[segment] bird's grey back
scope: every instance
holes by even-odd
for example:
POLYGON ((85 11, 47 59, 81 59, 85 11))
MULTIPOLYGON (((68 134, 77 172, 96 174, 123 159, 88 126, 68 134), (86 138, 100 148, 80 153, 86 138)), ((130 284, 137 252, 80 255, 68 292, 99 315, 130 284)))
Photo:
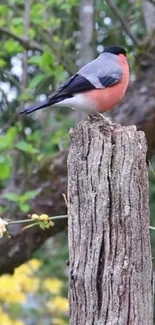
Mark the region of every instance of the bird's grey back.
POLYGON ((102 78, 110 77, 115 79, 116 81, 115 83, 119 82, 122 78, 123 72, 118 62, 118 56, 111 53, 102 53, 94 60, 89 63, 83 67, 78 71, 78 74, 82 76, 91 82, 95 87, 96 88, 105 88, 102 84, 99 79, 102 78))

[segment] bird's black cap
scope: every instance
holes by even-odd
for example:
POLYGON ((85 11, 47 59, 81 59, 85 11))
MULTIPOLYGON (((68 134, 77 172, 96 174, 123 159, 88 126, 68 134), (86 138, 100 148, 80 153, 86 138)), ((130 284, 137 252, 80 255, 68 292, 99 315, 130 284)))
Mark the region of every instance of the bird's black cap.
POLYGON ((125 49, 123 47, 119 46, 108 46, 110 47, 105 47, 103 52, 106 52, 118 55, 121 54, 122 54, 126 55, 127 53, 125 49))

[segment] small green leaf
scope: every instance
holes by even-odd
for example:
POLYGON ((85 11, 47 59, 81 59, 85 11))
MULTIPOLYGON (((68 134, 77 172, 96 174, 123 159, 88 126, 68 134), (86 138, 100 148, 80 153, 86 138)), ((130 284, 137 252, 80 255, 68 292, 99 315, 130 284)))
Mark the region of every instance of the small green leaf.
POLYGON ((54 61, 54 59, 52 55, 49 51, 45 51, 42 56, 42 66, 45 70, 50 71, 51 71, 51 65, 53 65, 54 61))
POLYGON ((6 61, 4 61, 1 57, 0 60, 0 67, 2 67, 6 66, 6 61))
POLYGON ((1 15, 4 14, 8 14, 9 8, 9 6, 6 6, 6 3, 5 5, 1 4, 0 5, 0 11, 1 15))
POLYGON ((0 138, 0 150, 4 150, 8 148, 9 148, 10 142, 9 137, 8 139, 7 135, 1 135, 0 138))
POLYGON ((45 74, 39 74, 35 76, 30 82, 29 87, 30 89, 34 88, 46 77, 45 74))
POLYGON ((40 227, 40 228, 44 230, 45 229, 47 229, 54 226, 54 222, 50 220, 49 222, 42 221, 38 221, 38 223, 40 227))
POLYGON ((17 134, 17 131, 16 127, 11 127, 7 132, 5 135, 1 135, 0 138, 0 150, 3 150, 11 148, 13 143, 15 139, 17 134))
POLYGON ((7 211, 7 208, 6 207, 0 206, 0 215, 3 216, 1 215, 7 211))
POLYGON ((11 169, 9 165, 9 163, 8 165, 6 161, 1 163, 0 164, 0 180, 5 180, 9 178, 10 177, 11 169))
POLYGON ((29 34, 31 39, 35 38, 37 31, 35 31, 35 29, 30 28, 29 30, 29 34))
POLYGON ((39 154, 37 157, 37 161, 39 162, 45 158, 45 154, 43 153, 39 154))
POLYGON ((18 26, 19 24, 23 24, 23 18, 21 17, 16 17, 12 19, 12 22, 13 24, 18 26))
POLYGON ((35 55, 33 56, 28 59, 28 63, 33 64, 39 65, 39 67, 42 61, 42 56, 40 55, 35 55))
POLYGON ((11 39, 7 40, 4 44, 4 50, 5 50, 10 53, 16 52, 18 47, 18 43, 15 41, 11 39))
POLYGON ((15 148, 21 151, 28 153, 34 154, 39 153, 39 150, 33 147, 32 144, 25 142, 27 141, 22 140, 18 142, 15 146, 15 148))
POLYGON ((10 143, 9 144, 11 145, 15 139, 17 135, 17 128, 15 127, 10 127, 8 131, 7 132, 7 136, 10 143))
POLYGON ((7 200, 15 202, 19 202, 19 195, 15 193, 11 192, 8 192, 3 194, 3 198, 7 199, 7 200))
POLYGON ((28 61, 30 64, 34 64, 38 66, 44 70, 51 73, 52 67, 51 69, 51 65, 55 64, 54 63, 54 59, 51 53, 47 50, 41 55, 33 56, 32 57, 28 59, 28 61))
POLYGON ((30 209, 30 205, 27 203, 20 203, 19 205, 20 209, 22 212, 27 213, 30 209))
POLYGON ((28 191, 21 195, 20 198, 20 202, 25 202, 29 200, 33 199, 41 192, 37 190, 33 190, 35 191, 28 191))

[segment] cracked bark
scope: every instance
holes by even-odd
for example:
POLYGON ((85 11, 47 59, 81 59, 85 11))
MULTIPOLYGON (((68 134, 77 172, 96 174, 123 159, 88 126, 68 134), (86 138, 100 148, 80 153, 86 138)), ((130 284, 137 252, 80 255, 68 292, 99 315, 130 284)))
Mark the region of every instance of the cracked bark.
POLYGON ((71 325, 128 325, 152 325, 152 268, 149 229, 149 219, 148 184, 146 161, 146 140, 143 132, 137 131, 135 126, 123 127, 117 124, 108 124, 103 119, 81 122, 71 133, 71 146, 68 158, 68 202, 69 226, 70 284, 69 292, 71 325))

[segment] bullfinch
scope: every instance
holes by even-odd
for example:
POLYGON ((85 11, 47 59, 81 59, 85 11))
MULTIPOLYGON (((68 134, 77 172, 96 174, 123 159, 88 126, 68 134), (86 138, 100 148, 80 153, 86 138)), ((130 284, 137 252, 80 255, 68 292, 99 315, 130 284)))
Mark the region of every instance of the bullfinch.
POLYGON ((107 111, 111 109, 120 102, 124 95, 128 86, 129 80, 129 69, 128 62, 126 56, 126 52, 124 48, 120 46, 111 46, 105 48, 103 52, 94 60, 87 64, 83 67, 75 74, 69 79, 65 82, 45 101, 27 108, 20 112, 21 113, 29 114, 34 111, 47 107, 52 106, 60 106, 69 107, 73 108, 77 110, 81 110, 91 114, 96 113, 102 113, 107 111))

